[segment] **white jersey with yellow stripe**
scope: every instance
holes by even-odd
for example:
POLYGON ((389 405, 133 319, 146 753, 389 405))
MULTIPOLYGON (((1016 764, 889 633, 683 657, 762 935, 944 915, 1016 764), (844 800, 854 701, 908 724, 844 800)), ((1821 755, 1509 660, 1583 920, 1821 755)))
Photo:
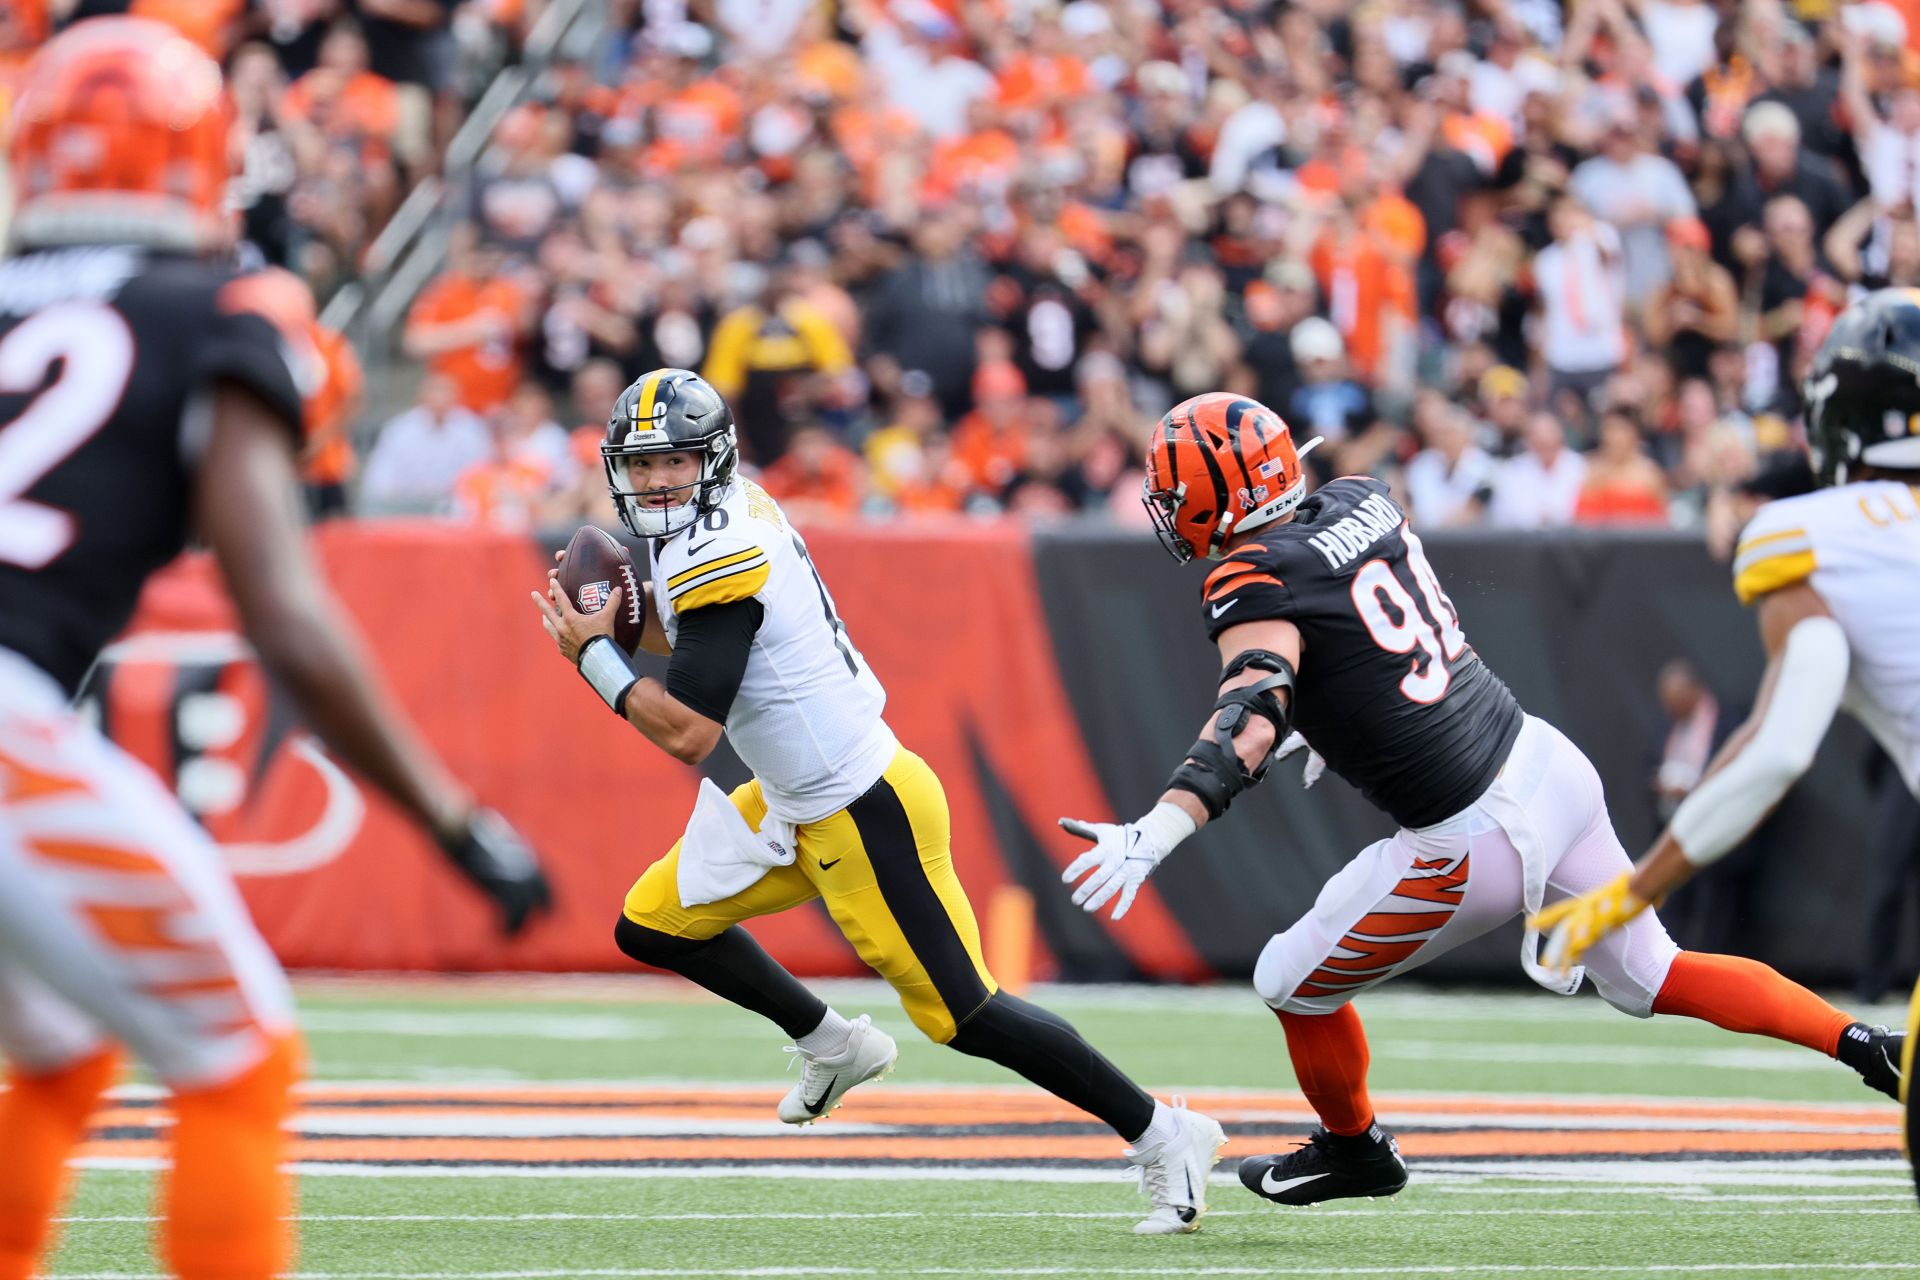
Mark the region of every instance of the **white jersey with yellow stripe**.
POLYGON ((759 781, 773 817, 798 824, 826 818, 868 791, 886 770, 899 745, 882 718, 886 693, 851 642, 801 537, 792 530, 777 503, 752 481, 737 481, 722 504, 683 531, 654 543, 652 575, 655 604, 669 642, 676 640, 680 616, 699 608, 748 599, 758 599, 764 611, 739 690, 724 726, 731 745, 759 781))
POLYGON ((1920 487, 1892 481, 1865 481, 1772 502, 1761 509, 1741 535, 1734 562, 1735 592, 1748 605, 1768 593, 1805 580, 1820 594, 1844 632, 1852 655, 1844 706, 1860 720, 1895 761, 1911 790, 1920 796, 1920 487))

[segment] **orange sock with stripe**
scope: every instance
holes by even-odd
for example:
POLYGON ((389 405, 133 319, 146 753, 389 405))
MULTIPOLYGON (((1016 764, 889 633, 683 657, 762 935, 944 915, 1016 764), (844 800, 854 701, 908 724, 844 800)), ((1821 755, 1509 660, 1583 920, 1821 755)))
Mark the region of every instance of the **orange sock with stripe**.
POLYGON ((268 1280, 290 1268, 295 1233, 286 1220, 292 1201, 290 1181, 280 1168, 287 1147, 282 1125, 290 1111, 290 1091, 298 1075, 299 1041, 292 1035, 276 1040, 268 1056, 241 1076, 223 1085, 175 1095, 171 1169, 162 1193, 165 1211, 159 1252, 183 1280, 268 1280))
POLYGON ((82 1138, 101 1094, 113 1083, 119 1069, 118 1055, 106 1048, 65 1067, 31 1076, 16 1070, 9 1074, 7 1091, 0 1102, 0 1212, 0 1280, 25 1280, 34 1274, 38 1257, 49 1248, 53 1234, 51 1221, 64 1192, 66 1162, 82 1138))
POLYGON ((1350 1137, 1367 1131, 1375 1115, 1365 1083, 1371 1056, 1359 1015, 1350 1003, 1329 1015, 1307 1015, 1275 1010, 1285 1033, 1288 1050, 1299 1086, 1324 1126, 1332 1133, 1350 1137))
POLYGON ((1762 963, 1742 957, 1684 951, 1678 954, 1652 1007, 1655 1014, 1694 1017, 1733 1032, 1763 1035, 1807 1047, 1835 1057, 1842 1033, 1855 1019, 1762 963))

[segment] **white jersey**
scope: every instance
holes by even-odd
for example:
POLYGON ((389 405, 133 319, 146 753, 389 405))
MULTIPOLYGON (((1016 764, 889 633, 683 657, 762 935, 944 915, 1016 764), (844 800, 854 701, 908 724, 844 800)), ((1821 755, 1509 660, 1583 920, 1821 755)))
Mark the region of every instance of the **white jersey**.
POLYGON ((872 787, 891 762, 899 745, 881 717, 886 693, 851 643, 800 536, 791 529, 777 503, 758 484, 738 481, 723 504, 683 531, 654 543, 652 578, 655 604, 669 642, 676 640, 680 615, 697 608, 752 598, 765 609, 741 684, 724 726, 731 745, 761 784, 771 815, 794 824, 816 821, 841 810, 872 787))
POLYGON ((1848 484, 1764 505, 1742 534, 1734 563, 1735 589, 1743 603, 1796 582, 1808 581, 1819 593, 1846 635, 1852 656, 1843 706, 1858 718, 1893 759, 1911 790, 1920 797, 1920 487, 1887 480, 1848 484))

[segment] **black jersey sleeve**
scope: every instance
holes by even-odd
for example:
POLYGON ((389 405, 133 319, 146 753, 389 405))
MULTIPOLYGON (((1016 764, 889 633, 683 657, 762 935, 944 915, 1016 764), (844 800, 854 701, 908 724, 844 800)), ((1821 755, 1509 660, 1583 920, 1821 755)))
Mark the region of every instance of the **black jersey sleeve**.
POLYGON ((719 603, 690 611, 681 617, 665 682, 668 692, 687 707, 711 720, 724 725, 744 677, 755 636, 764 618, 764 606, 755 598, 719 603))
POLYGON ((284 300, 273 297, 271 285, 262 286, 258 276, 238 276, 225 282, 216 292, 202 341, 196 344, 190 382, 197 389, 221 380, 232 380, 260 397, 299 439, 303 428, 302 376, 318 375, 318 355, 305 332, 293 332, 298 322, 286 318, 284 300), (314 366, 310 371, 297 368, 303 362, 314 366))
POLYGON ((1221 631, 1243 622, 1293 618, 1298 610, 1296 601, 1280 570, 1279 556, 1267 545, 1252 543, 1238 548, 1209 573, 1202 594, 1203 615, 1209 640, 1216 639, 1221 631))

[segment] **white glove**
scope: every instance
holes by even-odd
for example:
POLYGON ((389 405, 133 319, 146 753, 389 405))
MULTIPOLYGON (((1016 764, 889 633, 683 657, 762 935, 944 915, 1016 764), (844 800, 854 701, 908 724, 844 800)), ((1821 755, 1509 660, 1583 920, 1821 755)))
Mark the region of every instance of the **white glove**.
POLYGON ((1096 913, 1118 893, 1119 899, 1110 917, 1117 921, 1127 913, 1141 884, 1179 842, 1198 829, 1192 817, 1177 805, 1163 801, 1137 821, 1121 825, 1062 818, 1059 823, 1069 833, 1094 842, 1094 847, 1081 855, 1063 872, 1062 881, 1070 884, 1083 875, 1087 876, 1073 892, 1072 901, 1090 913, 1096 913))
POLYGON ((1311 788, 1325 772, 1326 762, 1318 753, 1311 750, 1301 734, 1295 730, 1274 751, 1271 758, 1275 761, 1282 760, 1302 749, 1308 749, 1308 756, 1302 776, 1302 788, 1311 788))

